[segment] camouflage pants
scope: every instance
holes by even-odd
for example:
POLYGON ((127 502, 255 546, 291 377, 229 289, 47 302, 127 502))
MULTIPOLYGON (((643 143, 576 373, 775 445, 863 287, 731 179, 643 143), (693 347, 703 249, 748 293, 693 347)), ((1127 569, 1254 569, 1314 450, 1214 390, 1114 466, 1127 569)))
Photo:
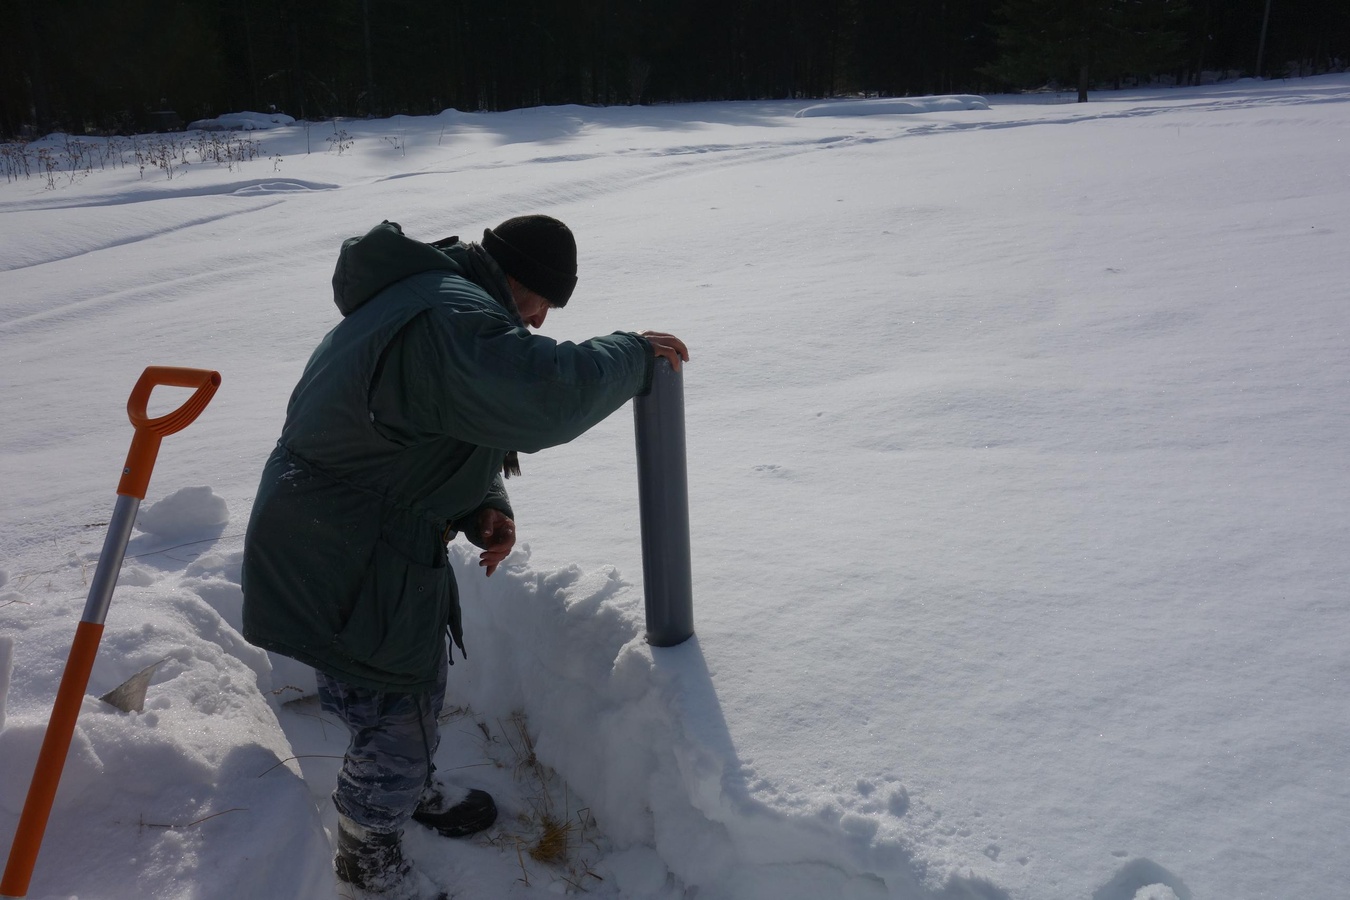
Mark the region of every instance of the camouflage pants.
POLYGON ((333 798, 337 811, 359 825, 379 833, 399 830, 412 814, 426 787, 430 784, 439 737, 437 718, 444 700, 448 662, 442 656, 436 689, 422 693, 383 692, 354 686, 316 670, 321 708, 345 723, 351 737, 333 798))

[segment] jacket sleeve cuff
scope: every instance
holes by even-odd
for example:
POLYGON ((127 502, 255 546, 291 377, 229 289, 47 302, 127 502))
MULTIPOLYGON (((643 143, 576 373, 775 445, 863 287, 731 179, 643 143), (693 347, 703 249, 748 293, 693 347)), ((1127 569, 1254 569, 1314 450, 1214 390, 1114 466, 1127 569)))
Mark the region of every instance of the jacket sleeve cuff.
POLYGON ((656 357, 655 348, 650 341, 640 335, 636 335, 646 347, 647 353, 645 364, 645 369, 642 381, 642 386, 635 396, 645 396, 649 394, 651 390, 654 373, 656 357))
POLYGON ((477 519, 484 509, 497 509, 514 521, 514 513, 501 478, 497 476, 483 501, 471 512, 451 522, 451 527, 466 536, 470 542, 479 545, 479 538, 477 519))

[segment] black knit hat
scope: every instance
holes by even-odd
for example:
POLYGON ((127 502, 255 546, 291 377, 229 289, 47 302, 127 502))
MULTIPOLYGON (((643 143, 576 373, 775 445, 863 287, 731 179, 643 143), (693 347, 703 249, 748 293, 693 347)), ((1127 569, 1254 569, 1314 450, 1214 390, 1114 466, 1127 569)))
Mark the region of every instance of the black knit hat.
POLYGON ((485 229, 482 245, 504 271, 557 307, 565 306, 577 283, 577 254, 574 236, 565 224, 554 218, 543 215, 529 215, 506 220, 495 229, 485 229))

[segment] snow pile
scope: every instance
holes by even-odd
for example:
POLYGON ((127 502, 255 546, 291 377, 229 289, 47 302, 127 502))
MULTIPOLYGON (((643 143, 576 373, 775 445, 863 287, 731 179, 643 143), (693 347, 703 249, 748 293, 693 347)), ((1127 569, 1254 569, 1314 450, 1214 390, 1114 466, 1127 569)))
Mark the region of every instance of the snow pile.
POLYGON ((898 115, 966 110, 988 110, 990 105, 984 97, 976 95, 942 95, 934 96, 834 101, 813 105, 800 110, 795 114, 797 118, 859 116, 898 115))
POLYGON ((294 124, 296 120, 289 115, 274 113, 242 112, 222 115, 214 118, 193 121, 188 125, 189 130, 222 131, 245 131, 266 130, 294 124))
MULTIPOLYGON (((464 604, 469 663, 451 677, 451 699, 471 705, 480 715, 506 717, 514 710, 528 709, 540 760, 566 774, 571 787, 587 800, 600 824, 622 850, 655 849, 642 865, 650 869, 652 893, 665 888, 664 869, 709 900, 775 900, 790 896, 849 898, 919 897, 927 894, 897 822, 907 811, 908 795, 899 782, 878 784, 869 809, 842 815, 823 803, 789 815, 754 798, 748 788, 758 780, 752 767, 738 757, 697 636, 674 648, 650 648, 644 639, 641 588, 628 583, 613 569, 584 575, 576 565, 548 573, 529 568, 529 546, 522 546, 492 579, 483 579, 474 554, 459 546, 453 552, 464 604)), ((950 876, 941 888, 945 897, 1000 896, 986 881, 950 876)), ((632 887, 625 897, 644 898, 650 894, 632 887)))
MULTIPOLYGON (((311 797, 299 774, 273 711, 258 688, 269 676, 266 655, 246 644, 199 596, 170 586, 117 589, 37 865, 32 896, 175 897, 189 889, 198 898, 316 897, 333 892, 329 845, 311 797), (123 713, 95 699, 144 667, 161 661, 149 688, 144 713, 123 713)), ((82 599, 37 597, 6 608, 6 628, 24 649, 11 690, 12 711, 0 733, 0 838, 7 848, 27 791, 82 599)))
POLYGON ((1123 867, 1106 885, 1094 892, 1091 900, 1193 900, 1192 892, 1172 873, 1152 862, 1145 860, 1136 860, 1123 867))
POLYGON ((138 530, 151 535, 184 538, 191 535, 220 534, 230 518, 227 501, 214 494, 209 486, 194 486, 180 489, 147 507, 139 510, 135 524, 138 530))

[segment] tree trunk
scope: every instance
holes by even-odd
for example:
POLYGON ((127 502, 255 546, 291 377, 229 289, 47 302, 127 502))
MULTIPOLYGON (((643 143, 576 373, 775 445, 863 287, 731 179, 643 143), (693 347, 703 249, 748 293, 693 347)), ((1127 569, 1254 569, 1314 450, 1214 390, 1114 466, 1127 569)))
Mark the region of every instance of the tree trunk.
POLYGON ((373 116, 379 115, 381 110, 376 101, 376 92, 373 69, 369 7, 369 0, 363 0, 362 10, 367 101, 366 106, 368 115, 373 116))
POLYGON ((21 4, 24 32, 29 51, 29 73, 33 122, 38 134, 45 134, 51 130, 53 119, 44 64, 41 51, 42 44, 38 37, 31 4, 21 4))
POLYGON ((628 64, 628 75, 629 105, 640 105, 644 87, 651 70, 651 64, 643 58, 634 55, 629 57, 628 64))

